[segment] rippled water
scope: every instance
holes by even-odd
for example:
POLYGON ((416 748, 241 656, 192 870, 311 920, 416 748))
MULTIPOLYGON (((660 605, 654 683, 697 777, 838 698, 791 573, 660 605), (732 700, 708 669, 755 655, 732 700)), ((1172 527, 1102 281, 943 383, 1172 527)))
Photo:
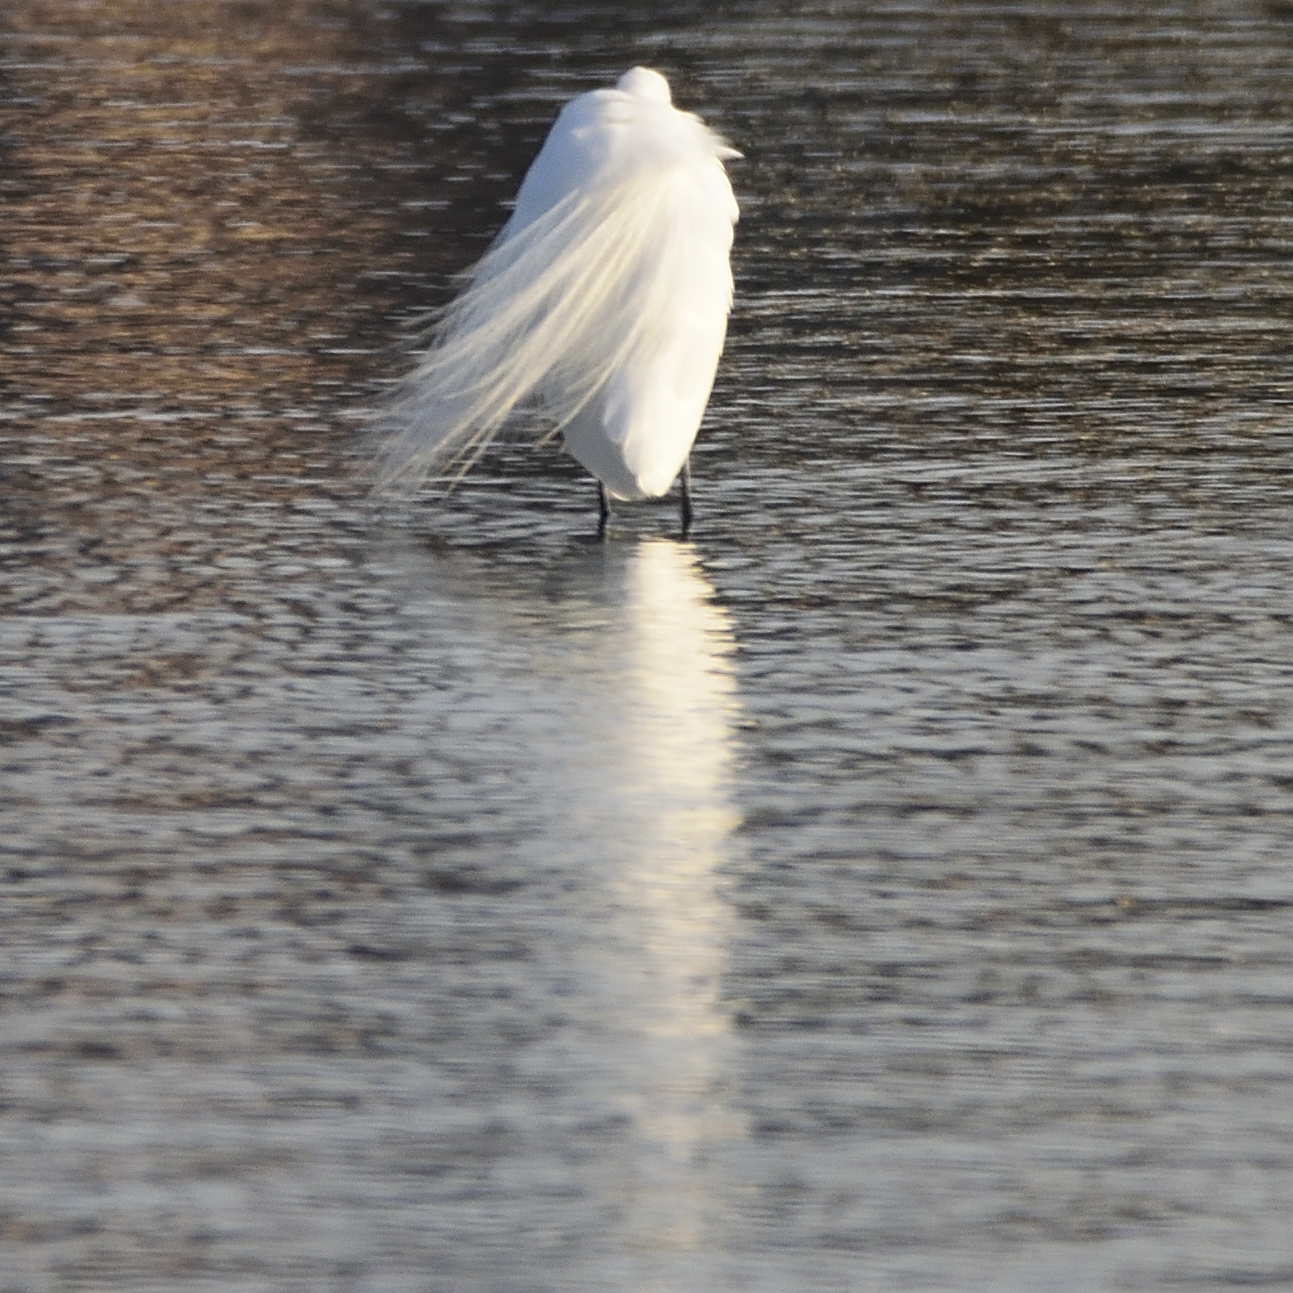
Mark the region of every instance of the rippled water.
POLYGON ((512 6, 329 1, 82 4, 11 0, 0 17, 0 769, 0 1288, 295 1290, 1141 1290, 1293 1285, 1293 872, 1293 206, 1293 11, 1286 5, 771 5, 512 6), (680 542, 674 502, 623 508, 599 545, 594 488, 555 448, 502 447, 452 498, 378 510, 365 501, 357 415, 404 366, 409 328, 485 245, 560 102, 641 61, 740 147, 736 314, 694 469, 699 525, 680 542))

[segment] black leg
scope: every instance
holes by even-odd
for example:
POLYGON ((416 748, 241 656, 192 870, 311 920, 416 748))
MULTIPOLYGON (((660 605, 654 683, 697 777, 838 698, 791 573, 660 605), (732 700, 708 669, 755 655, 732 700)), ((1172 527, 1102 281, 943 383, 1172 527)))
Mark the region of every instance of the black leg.
POLYGON ((611 513, 609 498, 604 484, 599 481, 598 486, 599 513, 598 538, 604 538, 607 526, 611 513))
POLYGON ((681 519, 682 537, 686 538, 689 534, 694 516, 690 483, 689 457, 684 463, 681 472, 680 482, 681 486, 681 519))

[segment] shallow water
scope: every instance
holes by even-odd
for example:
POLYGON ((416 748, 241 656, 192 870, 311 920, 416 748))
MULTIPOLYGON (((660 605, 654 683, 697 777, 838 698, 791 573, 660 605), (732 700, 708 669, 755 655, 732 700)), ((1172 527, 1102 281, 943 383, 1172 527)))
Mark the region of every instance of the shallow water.
POLYGON ((1141 1290, 1293 1285, 1293 879, 1292 128, 1293 12, 1283 5, 1013 6, 643 6, 361 3, 60 5, 12 0, 0 21, 0 309, 2 920, 0 1074, 0 1289, 297 1290, 1141 1290), (600 545, 593 487, 556 449, 503 445, 451 499, 378 509, 365 501, 357 414, 403 366, 409 328, 485 245, 561 100, 647 62, 738 146, 737 311, 694 468, 699 525, 681 542, 674 501, 622 509, 600 545))

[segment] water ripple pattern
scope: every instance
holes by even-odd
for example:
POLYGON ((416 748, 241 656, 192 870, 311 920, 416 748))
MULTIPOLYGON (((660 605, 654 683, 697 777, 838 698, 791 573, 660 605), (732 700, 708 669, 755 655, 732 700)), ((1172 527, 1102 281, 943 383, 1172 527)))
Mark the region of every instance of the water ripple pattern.
POLYGON ((0 1290, 227 1293, 845 1293, 1166 1290, 1293 1286, 1293 379, 1292 9, 1286 3, 1036 3, 501 5, 383 0, 73 4, 8 0, 0 24, 0 1290), (741 148, 730 338, 693 460, 697 527, 682 543, 673 504, 625 506, 598 544, 594 485, 555 446, 500 442, 452 496, 381 509, 366 499, 362 415, 408 367, 420 325, 487 245, 561 102, 638 64, 660 67, 687 106, 741 148))

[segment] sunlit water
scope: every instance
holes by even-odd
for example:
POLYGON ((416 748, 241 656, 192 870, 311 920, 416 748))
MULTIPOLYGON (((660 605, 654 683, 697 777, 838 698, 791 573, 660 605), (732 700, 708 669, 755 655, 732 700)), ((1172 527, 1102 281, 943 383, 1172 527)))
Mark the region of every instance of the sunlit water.
POLYGON ((447 1290, 1133 1290, 1293 1285, 1293 641, 1292 13, 1287 6, 773 6, 506 6, 387 3, 53 5, 13 0, 0 15, 0 696, 0 1289, 447 1290), (448 500, 378 507, 365 500, 359 414, 402 369, 408 330, 487 243, 560 101, 643 61, 738 145, 737 312, 694 467, 699 524, 682 543, 674 501, 624 508, 601 545, 593 486, 555 447, 503 446, 448 500))

